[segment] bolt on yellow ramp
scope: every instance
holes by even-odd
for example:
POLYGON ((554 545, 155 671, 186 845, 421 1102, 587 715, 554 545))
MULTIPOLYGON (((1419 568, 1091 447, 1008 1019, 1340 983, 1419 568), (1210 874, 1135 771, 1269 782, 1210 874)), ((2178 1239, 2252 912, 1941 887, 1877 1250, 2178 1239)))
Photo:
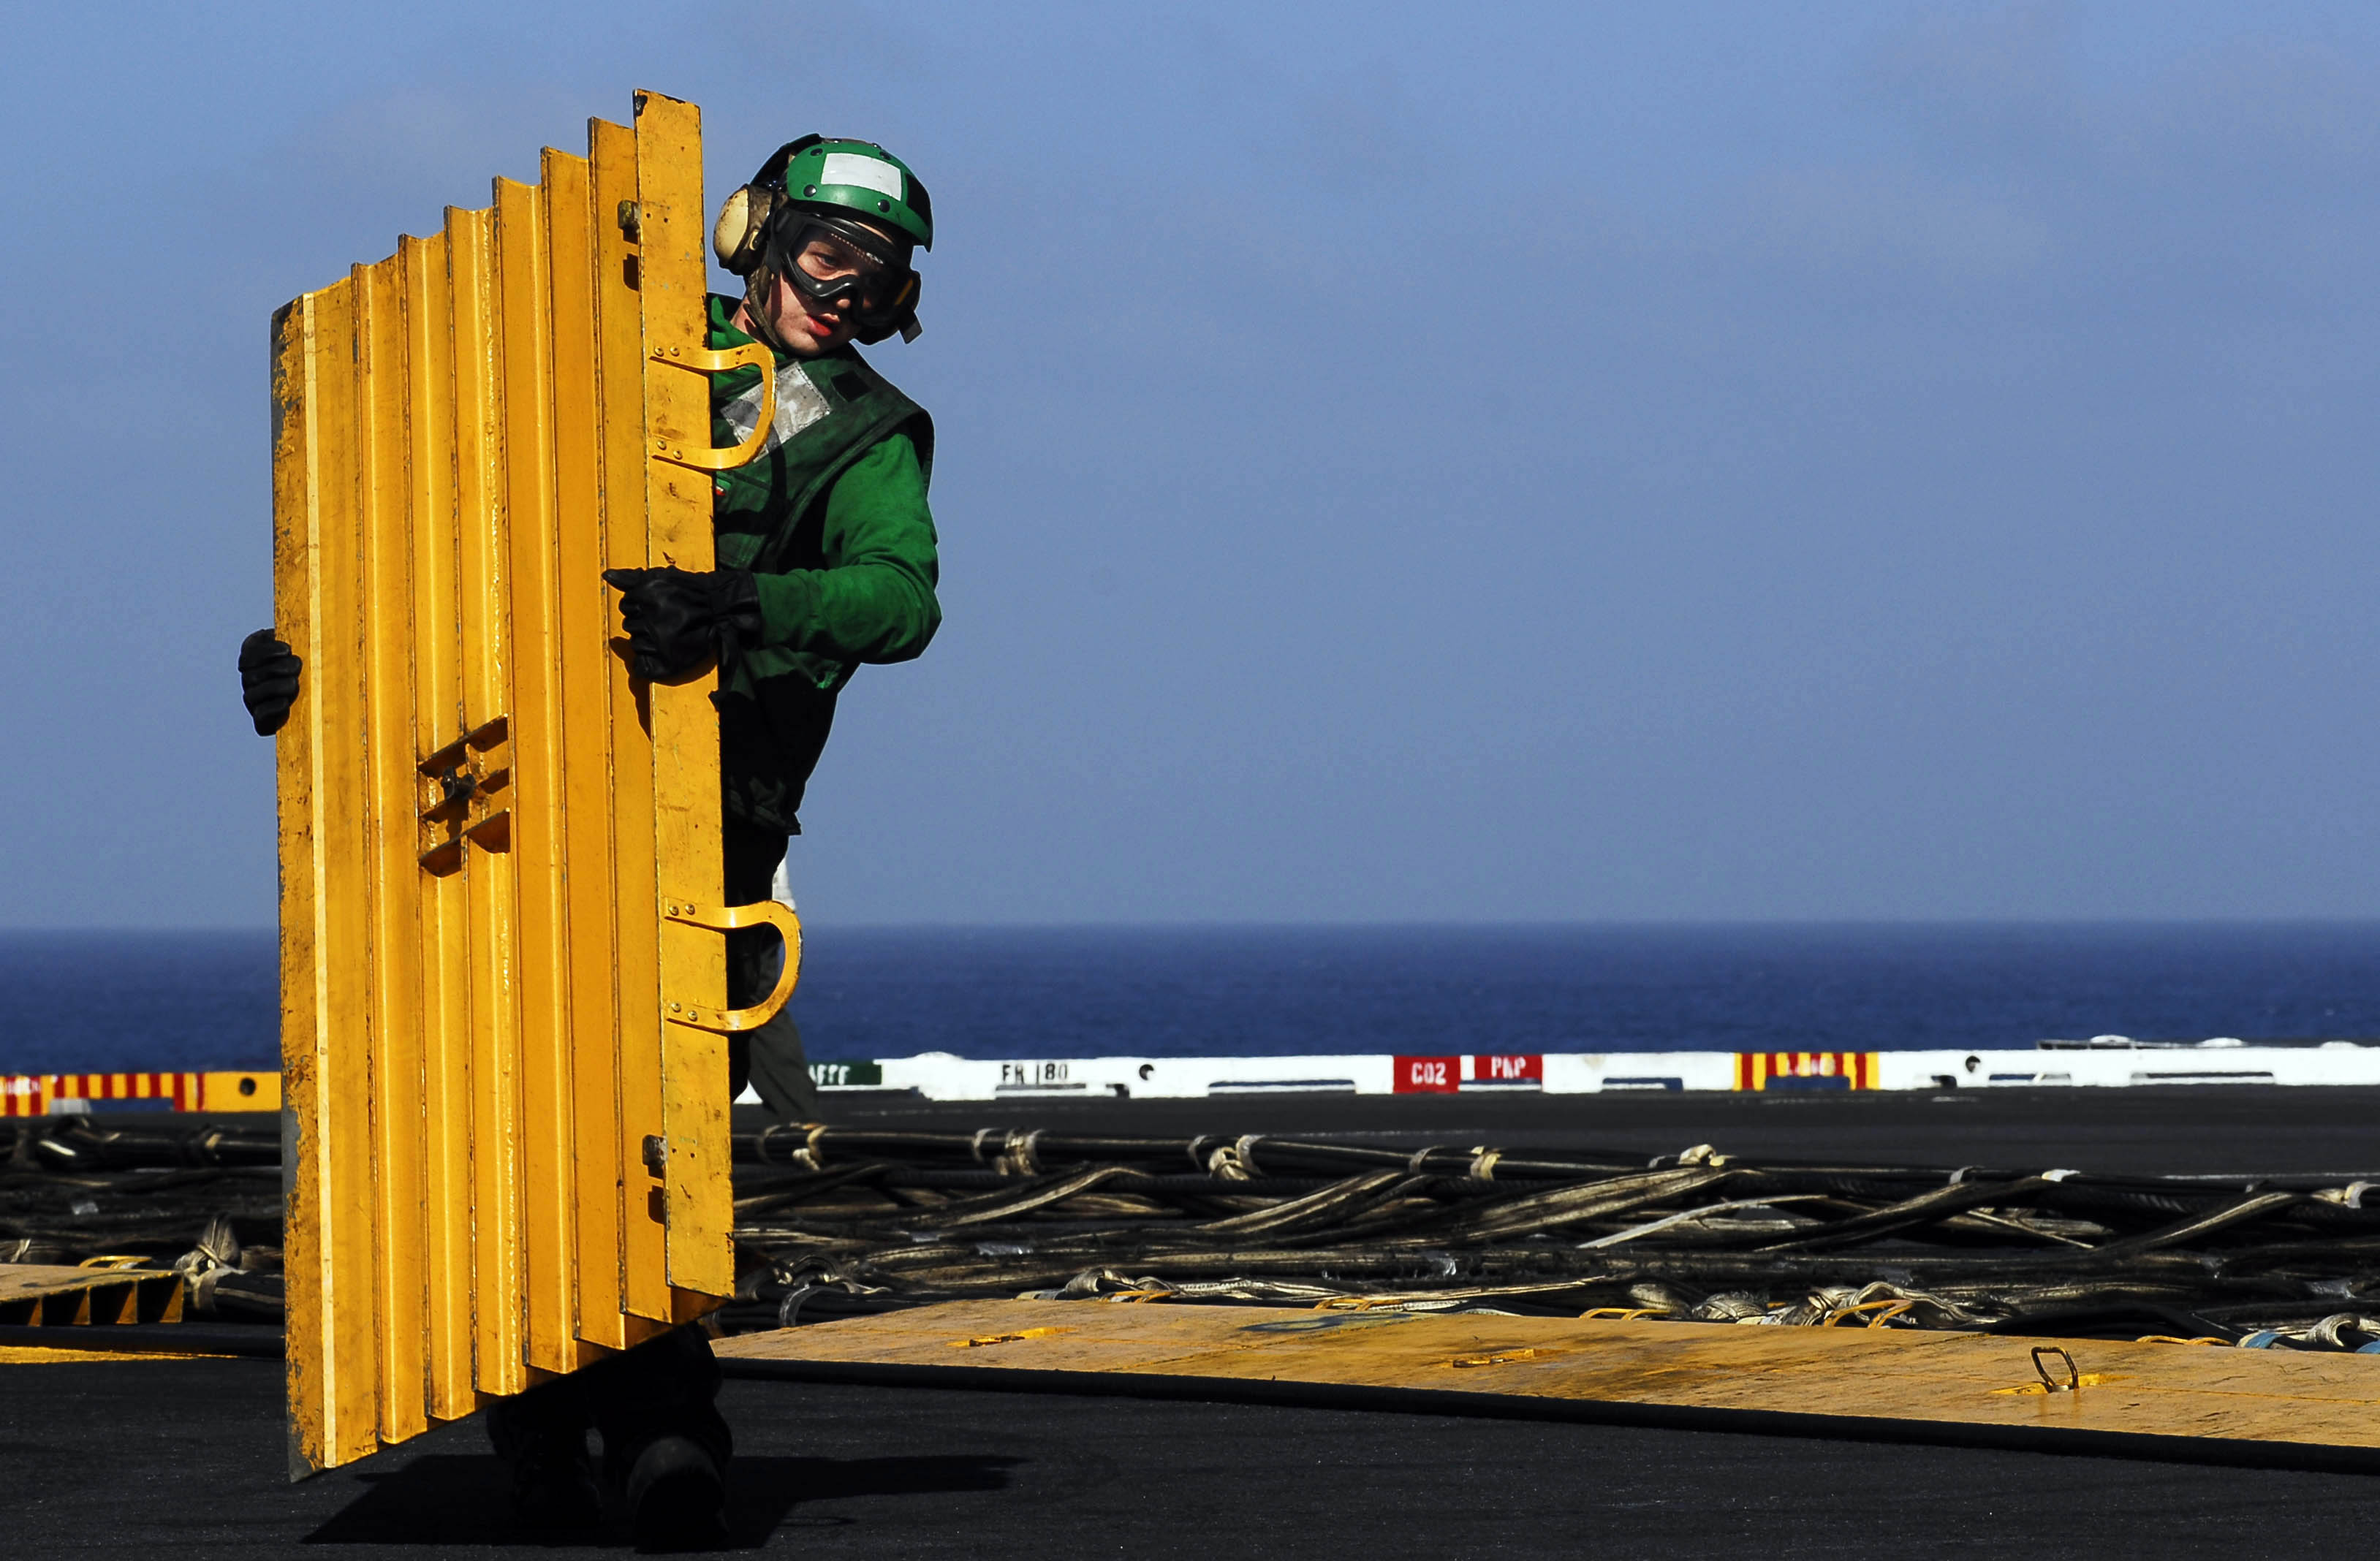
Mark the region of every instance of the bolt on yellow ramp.
POLYGON ((964 1301, 729 1338, 716 1348, 731 1374, 917 1386, 1206 1398, 1985 1446, 2135 1457, 2380 1470, 2380 1358, 2147 1343, 2044 1339, 1891 1328, 1848 1329, 1492 1316, 1019 1301, 964 1301))

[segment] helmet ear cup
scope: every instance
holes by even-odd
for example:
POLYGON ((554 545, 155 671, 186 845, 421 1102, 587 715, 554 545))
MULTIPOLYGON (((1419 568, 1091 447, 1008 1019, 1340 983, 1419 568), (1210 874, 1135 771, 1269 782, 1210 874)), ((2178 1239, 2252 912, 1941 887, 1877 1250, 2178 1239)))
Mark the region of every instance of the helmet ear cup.
POLYGON ((721 265, 735 275, 748 276, 760 263, 763 234, 780 194, 762 186, 746 185, 734 191, 723 204, 713 229, 712 248, 721 265))

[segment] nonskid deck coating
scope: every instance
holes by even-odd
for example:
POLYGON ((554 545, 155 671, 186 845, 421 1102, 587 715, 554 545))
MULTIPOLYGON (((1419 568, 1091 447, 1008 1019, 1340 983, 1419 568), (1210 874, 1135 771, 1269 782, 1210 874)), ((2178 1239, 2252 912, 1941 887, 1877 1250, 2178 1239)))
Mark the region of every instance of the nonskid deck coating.
MULTIPOLYGON (((832 1559, 1156 1553, 1227 1522, 1233 1555, 1257 1560, 1314 1555, 1319 1533, 1335 1552, 1366 1556, 1815 1555, 1900 1561, 1917 1555, 2209 1557, 2350 1554, 2369 1544, 2373 1482, 2359 1474, 2038 1456, 1925 1434, 1779 1438, 1558 1419, 1461 1418, 1221 1402, 1234 1384, 1194 1380, 1172 1400, 979 1390, 1034 1385, 1035 1372, 976 1370, 965 1392, 868 1385, 857 1367, 848 1385, 730 1379, 721 1398, 738 1443, 731 1492, 742 1552, 832 1559)), ((1366 1097, 957 1105, 839 1097, 835 1119, 939 1129, 1003 1125, 1132 1133, 1220 1131, 1636 1146, 1648 1155, 1713 1139, 1733 1153, 2238 1174, 2380 1168, 2380 1092, 2217 1089, 1975 1092, 1941 1105, 1922 1095, 1366 1097)), ((174 1553, 185 1557, 534 1555, 541 1561, 625 1554, 610 1537, 577 1546, 518 1531, 477 1417, 349 1470, 286 1486, 282 1372, 276 1361, 201 1360, 55 1366, 0 1374, 0 1439, 11 1459, 0 1515, 13 1555, 174 1553)), ((771 1362, 733 1361, 737 1379, 771 1362)), ((1131 1386, 1119 1373, 1071 1378, 1131 1386)))

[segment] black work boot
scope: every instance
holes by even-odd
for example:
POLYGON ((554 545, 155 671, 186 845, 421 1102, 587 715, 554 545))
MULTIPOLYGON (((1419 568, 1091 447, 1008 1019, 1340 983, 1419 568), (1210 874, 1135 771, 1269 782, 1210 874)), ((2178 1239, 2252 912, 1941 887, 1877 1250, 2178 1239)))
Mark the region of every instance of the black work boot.
POLYGON ((593 1528, 601 1523, 601 1503, 593 1463, 581 1438, 575 1446, 549 1444, 533 1450, 514 1463, 512 1470, 514 1507, 526 1523, 540 1529, 571 1530, 593 1528))
POLYGON ((728 1540, 723 1470, 710 1451, 689 1436, 672 1434, 654 1439, 638 1452, 626 1476, 625 1496, 634 1543, 642 1549, 676 1550, 714 1549, 728 1540))
POLYGON ((604 1491, 642 1546, 664 1550, 717 1547, 727 1539, 725 1472, 733 1449, 733 1435, 714 1402, 722 1378, 707 1337, 699 1327, 680 1327, 577 1373, 602 1439, 604 1491))
POLYGON ((515 1509, 526 1525, 541 1530, 577 1530, 597 1526, 602 1518, 595 1466, 588 1446, 589 1422, 577 1405, 559 1394, 539 1401, 539 1389, 516 1398, 501 1400, 490 1408, 486 1419, 492 1444, 507 1470, 515 1509))

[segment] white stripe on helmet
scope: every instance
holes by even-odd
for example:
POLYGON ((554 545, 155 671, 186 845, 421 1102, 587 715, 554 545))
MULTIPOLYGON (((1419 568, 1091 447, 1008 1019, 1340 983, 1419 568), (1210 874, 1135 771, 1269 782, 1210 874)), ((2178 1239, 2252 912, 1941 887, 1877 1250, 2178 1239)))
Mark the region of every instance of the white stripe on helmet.
POLYGON ((904 183, 901 169, 889 162, 860 154, 837 152, 825 155, 818 179, 820 184, 853 186, 871 189, 896 200, 904 199, 904 183))

